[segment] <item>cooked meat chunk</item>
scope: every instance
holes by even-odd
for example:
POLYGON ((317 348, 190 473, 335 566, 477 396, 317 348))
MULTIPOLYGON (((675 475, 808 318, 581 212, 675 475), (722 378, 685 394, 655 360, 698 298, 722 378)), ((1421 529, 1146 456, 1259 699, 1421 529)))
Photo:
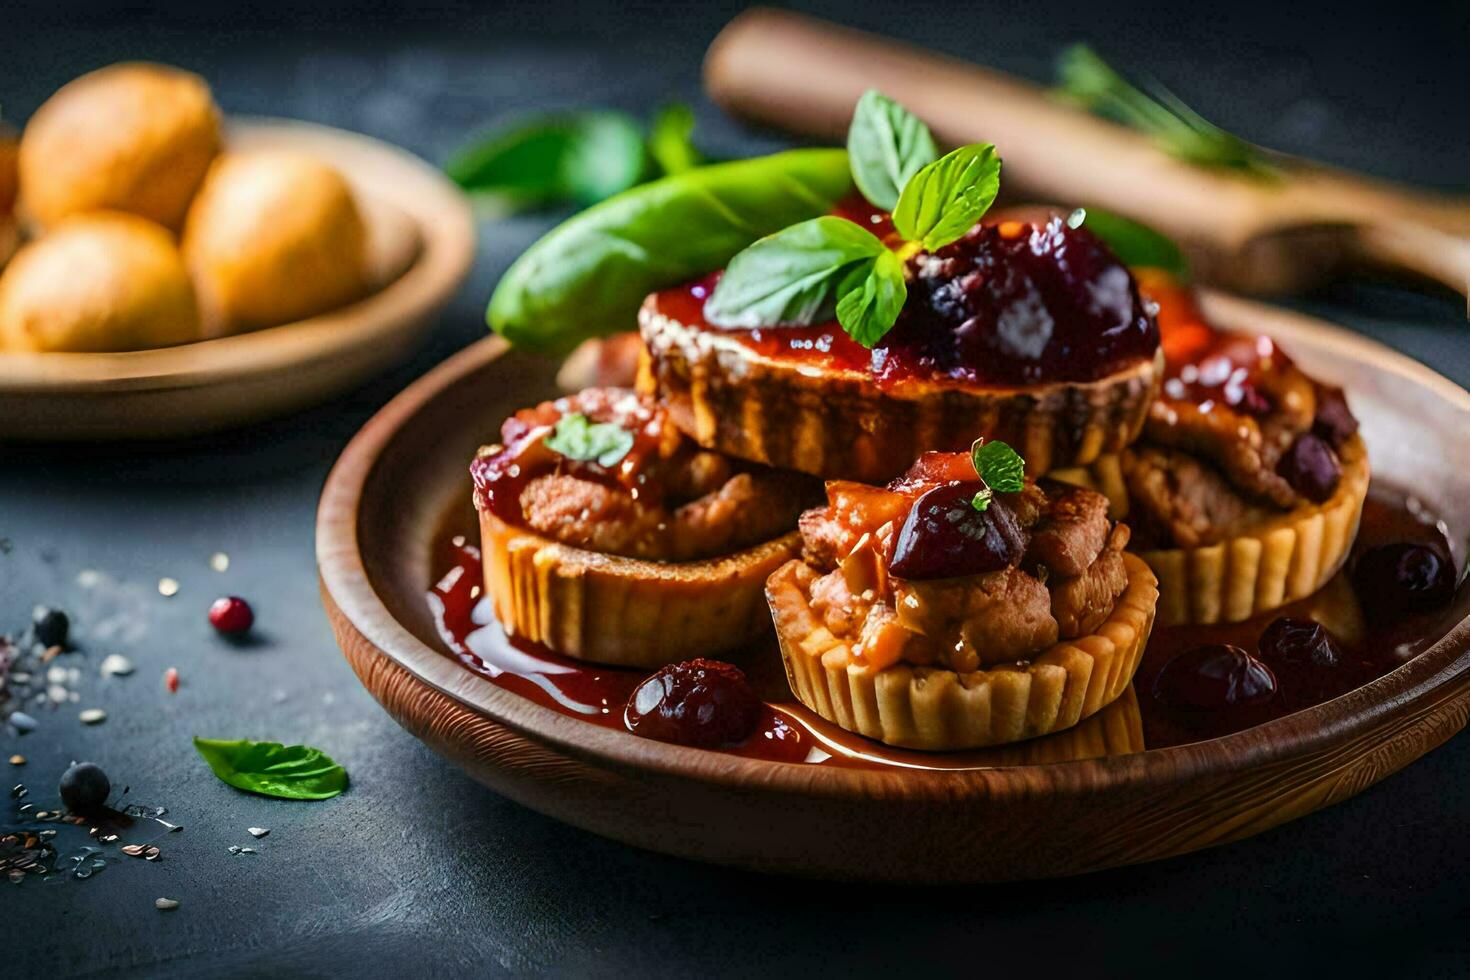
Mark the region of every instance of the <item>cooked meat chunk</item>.
POLYGON ((956 579, 897 581, 894 602, 900 624, 911 631, 929 638, 954 670, 974 669, 969 664, 987 665, 1024 659, 1056 643, 1059 629, 1051 611, 1051 600, 1046 587, 1039 580, 1013 567, 999 571, 956 579))
POLYGON ((1076 576, 1083 573, 1103 549, 1109 535, 1108 499, 1095 491, 1056 484, 1050 490, 1046 505, 1032 531, 1031 543, 1027 553, 1027 561, 1044 564, 1050 572, 1064 576, 1076 576))
POLYGON ((1128 580, 1121 549, 1110 546, 1078 576, 1054 578, 1049 581, 1052 610, 1061 638, 1073 638, 1094 633, 1111 613, 1118 598, 1127 586, 1128 580))
POLYGON ((798 525, 803 541, 803 556, 807 563, 821 569, 833 569, 852 547, 851 535, 830 507, 818 507, 803 512, 798 519, 798 525))
POLYGON ((1237 526, 1264 518, 1268 512, 1244 498, 1216 469, 1187 453, 1148 446, 1135 446, 1123 454, 1124 477, 1131 505, 1139 514, 1129 518, 1161 531, 1174 546, 1188 548, 1211 544, 1231 535, 1237 526))
POLYGON ((1198 403, 1161 397, 1151 406, 1145 429, 1146 439, 1151 443, 1200 456, 1214 463, 1228 480, 1251 497, 1288 509, 1299 501, 1296 492, 1276 470, 1283 455, 1301 434, 1311 429, 1316 411, 1317 395, 1312 381, 1292 365, 1284 364, 1259 376, 1255 386, 1270 398, 1270 410, 1260 415, 1233 409, 1222 402, 1198 403))
POLYGON ((666 512, 647 506, 621 490, 570 475, 554 474, 532 479, 521 492, 521 504, 524 522, 533 530, 570 546, 629 557, 652 557, 658 550, 665 530, 666 512))
POLYGON ((553 474, 529 481, 521 495, 522 516, 529 528, 568 545, 620 556, 670 561, 690 561, 726 554, 781 536, 793 526, 803 505, 809 501, 809 482, 799 476, 775 472, 739 473, 718 484, 716 489, 670 511, 662 504, 637 498, 620 489, 567 474, 553 474))

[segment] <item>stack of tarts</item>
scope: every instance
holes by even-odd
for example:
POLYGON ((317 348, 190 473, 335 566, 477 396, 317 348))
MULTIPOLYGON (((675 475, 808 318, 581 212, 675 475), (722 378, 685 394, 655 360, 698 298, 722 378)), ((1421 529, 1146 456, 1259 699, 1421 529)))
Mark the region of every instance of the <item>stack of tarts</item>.
POLYGON ((1152 271, 1135 274, 1075 215, 1030 210, 997 216, 963 209, 983 194, 990 149, 969 147, 916 170, 909 185, 943 164, 973 184, 951 199, 931 185, 918 206, 871 191, 853 162, 865 195, 839 201, 831 213, 758 241, 719 272, 647 296, 638 319, 644 349, 635 390, 595 388, 517 412, 472 464, 484 555, 485 587, 505 630, 570 658, 660 671, 640 687, 628 721, 659 712, 688 724, 652 726, 674 741, 722 745, 736 736, 712 714, 751 699, 738 670, 695 658, 769 655, 773 626, 791 692, 806 708, 843 729, 898 747, 948 751, 1010 743, 1070 728, 1125 694, 1139 666, 1154 622, 1242 620, 1314 592, 1341 566, 1355 534, 1368 483, 1367 457, 1341 393, 1312 381, 1264 338, 1220 334, 1203 323, 1182 286, 1152 271))

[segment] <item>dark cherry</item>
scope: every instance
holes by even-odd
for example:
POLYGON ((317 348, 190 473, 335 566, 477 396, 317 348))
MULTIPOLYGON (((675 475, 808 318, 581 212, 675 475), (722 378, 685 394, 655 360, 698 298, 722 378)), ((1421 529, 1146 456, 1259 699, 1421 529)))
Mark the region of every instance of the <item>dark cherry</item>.
POLYGON ((218 598, 209 609, 209 621, 218 632, 228 635, 242 634, 251 629, 254 619, 253 610, 244 599, 234 596, 218 598))
POLYGON ((1263 632, 1259 641, 1259 652, 1262 657, 1274 664, 1328 670, 1338 667, 1343 661, 1342 652, 1326 627, 1312 619, 1278 617, 1263 632))
POLYGON ((52 608, 42 608, 37 610, 33 618, 33 631, 36 641, 49 648, 54 646, 63 647, 67 644, 69 633, 69 619, 66 613, 61 610, 52 608))
POLYGON ((1362 679, 1358 675, 1362 665, 1349 661, 1326 627, 1312 619, 1287 617, 1279 617, 1268 626, 1258 641, 1260 657, 1266 661, 1280 680, 1284 695, 1291 704, 1316 704, 1353 687, 1362 679))
POLYGON ((753 732, 760 719, 762 703, 752 690, 742 670, 726 662, 702 659, 696 659, 664 667, 643 681, 629 696, 624 715, 626 727, 636 735, 679 744, 708 747, 740 743, 753 732))
POLYGON ((1437 549, 1422 544, 1400 543, 1380 546, 1366 551, 1358 560, 1353 572, 1353 583, 1360 602, 1371 619, 1379 622, 1394 621, 1410 614, 1432 610, 1446 605, 1453 596, 1455 585, 1453 563, 1437 549))
POLYGON ((1193 648, 1178 655, 1164 665, 1153 685, 1154 696, 1166 705, 1177 708, 1208 711, 1263 704, 1274 696, 1277 688, 1276 678, 1268 666, 1239 647, 1227 644, 1211 644, 1193 648))
POLYGON ((985 511, 977 511, 972 503, 975 494, 986 486, 982 481, 954 481, 928 490, 915 501, 899 531, 889 569, 896 576, 911 579, 948 578, 1000 570, 1017 564, 1025 552, 1028 541, 1011 508, 1000 495, 995 496, 985 511))
POLYGON ((1337 456, 1326 440, 1310 432, 1298 437, 1280 460, 1277 471, 1296 492, 1310 501, 1321 503, 1331 498, 1341 479, 1341 466, 1337 456))
POLYGON ((1334 387, 1323 387, 1318 389, 1318 404, 1312 428, 1312 432, 1335 448, 1339 448, 1353 435, 1358 431, 1359 425, 1358 421, 1351 411, 1342 390, 1334 387))
POLYGON ((956 242, 913 260, 914 276, 903 316, 873 354, 877 374, 920 366, 961 380, 1015 384, 1095 380, 1133 361, 1152 357, 1159 344, 1159 330, 1127 268, 1085 227, 1071 228, 1060 218, 1034 222, 1004 221, 976 227, 956 242))
POLYGON ((104 771, 93 762, 73 763, 62 775, 59 785, 60 799, 72 813, 79 814, 91 813, 102 809, 110 793, 110 782, 104 771))

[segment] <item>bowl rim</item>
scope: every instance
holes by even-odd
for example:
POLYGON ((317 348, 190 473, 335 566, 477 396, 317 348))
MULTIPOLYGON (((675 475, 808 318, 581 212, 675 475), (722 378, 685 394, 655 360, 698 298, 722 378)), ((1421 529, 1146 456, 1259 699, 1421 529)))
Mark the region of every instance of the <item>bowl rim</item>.
MULTIPOLYGON (((419 639, 390 613, 366 571, 359 546, 358 510, 379 460, 408 420, 446 389, 505 354, 509 344, 489 336, 460 351, 408 386, 368 421, 345 448, 326 480, 318 508, 316 546, 323 599, 365 642, 415 678, 489 720, 584 763, 619 771, 648 773, 764 792, 812 794, 846 798, 895 796, 939 802, 1023 794, 1058 781, 1089 787, 1089 791, 1157 786, 1184 778, 1205 778, 1325 751, 1355 731, 1373 729, 1451 684, 1470 679, 1470 614, 1454 625, 1441 640, 1392 672, 1333 700, 1230 735, 1124 755, 1041 764, 937 770, 848 768, 763 760, 659 742, 585 722, 536 703, 476 675, 419 639)), ((1430 388, 1470 420, 1470 393, 1411 358, 1342 327, 1237 297, 1205 290, 1201 300, 1207 312, 1227 322, 1251 322, 1273 336, 1330 331, 1333 346, 1414 384, 1430 388)))
POLYGON ((258 377, 334 356, 348 340, 354 345, 369 345, 387 340, 454 291, 467 275, 474 256, 475 228, 471 207, 466 196, 433 165, 407 150, 371 136, 302 120, 236 115, 225 120, 227 152, 232 138, 243 142, 285 140, 296 146, 315 146, 357 154, 356 166, 339 165, 349 182, 357 185, 364 171, 391 172, 396 186, 403 188, 393 202, 415 223, 421 246, 411 263, 397 277, 356 302, 312 317, 268 328, 167 347, 123 352, 0 352, 0 394, 137 392, 193 388, 258 377))

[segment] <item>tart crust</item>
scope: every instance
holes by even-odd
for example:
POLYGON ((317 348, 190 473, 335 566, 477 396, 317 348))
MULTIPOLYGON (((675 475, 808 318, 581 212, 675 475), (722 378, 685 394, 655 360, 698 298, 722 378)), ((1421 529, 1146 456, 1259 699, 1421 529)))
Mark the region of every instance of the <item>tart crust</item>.
POLYGON ((773 570, 800 552, 800 535, 795 531, 745 550, 713 559, 689 562, 661 562, 627 558, 572 547, 509 524, 482 509, 480 519, 486 591, 493 601, 496 616, 507 632, 576 659, 621 666, 655 668, 696 656, 710 656, 739 648, 769 633, 770 621, 762 601, 764 583, 773 570))
POLYGON ((1355 539, 1370 480, 1370 466, 1362 438, 1354 434, 1339 451, 1343 471, 1336 491, 1324 504, 1307 503, 1226 540, 1208 546, 1144 551, 1139 553, 1157 575, 1159 582, 1158 618, 1161 625, 1239 622, 1307 597, 1321 589, 1342 567, 1355 539))
POLYGON ((1093 635, 1062 641, 1026 662, 963 673, 945 669, 898 664, 877 671, 855 662, 849 644, 833 635, 813 611, 800 573, 811 570, 800 561, 787 562, 770 577, 766 589, 791 690, 807 708, 841 727, 891 745, 926 750, 957 750, 1010 743, 1067 729, 1117 699, 1127 689, 1139 665, 1153 623, 1157 589, 1154 575, 1137 556, 1124 554, 1129 583, 1109 616, 1093 635))
POLYGON ((1162 352, 1097 381, 1056 383, 1025 387, 969 387, 959 383, 913 379, 880 389, 865 371, 812 366, 759 354, 730 335, 685 324, 659 311, 656 294, 645 301, 638 318, 647 353, 639 378, 639 389, 660 396, 676 425, 703 446, 768 465, 832 478, 881 483, 903 472, 923 451, 964 451, 978 437, 1006 440, 1026 458, 1028 475, 1037 476, 1058 467, 1085 465, 1132 442, 1141 430, 1163 374, 1162 352))

